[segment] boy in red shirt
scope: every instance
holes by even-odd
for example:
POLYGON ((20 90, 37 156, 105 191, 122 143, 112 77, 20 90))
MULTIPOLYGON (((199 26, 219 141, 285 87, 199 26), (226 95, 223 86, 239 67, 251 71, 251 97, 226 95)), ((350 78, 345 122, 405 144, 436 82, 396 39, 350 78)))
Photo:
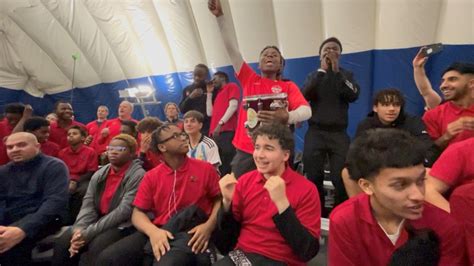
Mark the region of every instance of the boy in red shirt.
MULTIPOLYGON (((329 244, 329 265, 387 265, 395 251, 407 248, 406 243, 412 244, 408 236, 416 238, 421 237, 422 230, 428 230, 436 235, 439 240, 439 253, 423 259, 431 261, 439 261, 439 265, 465 265, 465 248, 464 235, 461 227, 448 213, 424 201, 425 187, 424 149, 422 144, 408 132, 395 129, 377 129, 371 130, 356 139, 351 146, 348 153, 346 162, 350 178, 357 181, 364 193, 355 196, 344 202, 333 210, 330 217, 329 244)), ((422 240, 432 242, 431 238, 422 240)), ((410 263, 417 263, 416 259, 410 263)))
POLYGON ((58 157, 59 152, 60 150, 59 146, 55 143, 48 140, 50 133, 50 125, 49 121, 42 117, 33 117, 25 121, 23 128, 24 131, 31 133, 36 136, 37 139, 41 146, 40 148, 42 153, 49 156, 58 157))
POLYGON ((139 133, 141 137, 141 141, 139 147, 138 157, 143 163, 143 168, 147 171, 152 169, 162 163, 163 158, 161 154, 153 151, 150 146, 152 133, 155 130, 164 123, 155 117, 146 117, 140 121, 137 125, 136 129, 139 133))
POLYGON ((71 195, 70 202, 70 206, 71 222, 73 222, 80 210, 83 198, 87 189, 91 176, 98 168, 98 157, 95 150, 83 144, 87 136, 87 134, 84 128, 80 126, 74 125, 69 128, 67 132, 67 140, 69 147, 62 149, 59 153, 58 158, 64 161, 69 170, 69 191, 71 195))
POLYGON ((113 246, 115 256, 111 258, 107 265, 141 265, 140 259, 144 257, 144 247, 148 242, 145 259, 151 258, 154 265, 200 265, 196 261, 204 261, 206 265, 210 265, 210 255, 207 249, 211 234, 215 227, 217 214, 220 204, 219 177, 215 169, 211 164, 187 157, 188 147, 188 137, 176 124, 164 124, 152 133, 151 148, 163 156, 163 163, 147 172, 139 186, 133 205, 132 223, 139 231, 117 242, 113 246))
MULTIPOLYGON (((292 170, 288 165, 288 160, 291 152, 294 148, 294 141, 291 131, 287 126, 279 124, 272 124, 262 126, 254 131, 252 136, 255 147, 253 156, 257 169, 249 172, 240 177, 238 182, 233 175, 227 175, 220 180, 220 186, 223 197, 222 207, 218 215, 220 233, 228 239, 238 235, 238 239, 235 250, 230 252, 228 256, 215 264, 220 266, 231 265, 241 265, 248 262, 254 265, 304 265, 317 254, 319 249, 320 224, 320 206, 318 192, 314 184, 301 175, 292 170)), ((235 240, 229 240, 231 246, 235 240)), ((220 247, 223 251, 229 247, 220 247)))
POLYGON ((50 125, 50 133, 49 140, 59 145, 62 150, 68 146, 67 137, 67 131, 71 126, 76 125, 80 126, 84 128, 86 127, 82 123, 78 122, 73 119, 74 113, 72 106, 69 102, 61 100, 55 103, 55 112, 57 116, 57 121, 51 122, 50 125))

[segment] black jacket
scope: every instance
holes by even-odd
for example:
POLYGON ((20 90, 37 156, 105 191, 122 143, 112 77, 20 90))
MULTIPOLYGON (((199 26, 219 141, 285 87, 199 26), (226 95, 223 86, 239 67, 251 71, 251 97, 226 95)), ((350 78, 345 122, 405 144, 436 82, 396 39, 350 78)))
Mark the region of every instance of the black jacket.
POLYGON ((395 128, 403 130, 408 132, 417 138, 423 143, 426 150, 425 159, 425 166, 430 167, 438 157, 441 151, 437 147, 427 133, 425 125, 419 117, 409 115, 403 112, 403 109, 402 109, 399 116, 392 124, 388 125, 384 125, 379 119, 375 112, 370 112, 367 117, 359 123, 357 128, 355 137, 361 136, 365 132, 370 129, 381 128, 395 128))
POLYGON ((52 222, 57 218, 65 217, 67 210, 67 206, 69 197, 68 190, 68 171, 66 165, 58 159, 41 153, 32 159, 26 162, 18 163, 10 162, 6 165, 0 166, 0 225, 7 226, 17 226, 23 230, 28 238, 34 238, 43 230, 45 226, 52 222))
POLYGON ((309 125, 323 130, 336 131, 341 131, 346 129, 348 124, 348 113, 349 103, 354 102, 358 97, 360 93, 359 85, 354 81, 352 73, 344 69, 340 68, 339 72, 335 73, 330 70, 326 73, 319 70, 310 73, 306 79, 303 88, 305 98, 309 101, 312 109, 312 116, 309 121, 309 125))

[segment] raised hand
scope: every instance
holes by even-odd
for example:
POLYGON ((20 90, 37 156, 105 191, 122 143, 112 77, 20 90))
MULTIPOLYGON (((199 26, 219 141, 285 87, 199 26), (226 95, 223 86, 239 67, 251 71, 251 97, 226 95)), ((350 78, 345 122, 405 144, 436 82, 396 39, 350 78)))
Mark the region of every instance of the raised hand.
POLYGON ((286 188, 285 181, 279 176, 270 176, 272 177, 268 178, 264 186, 264 187, 268 192, 271 199, 274 203, 278 209, 279 213, 281 213, 287 209, 289 205, 289 203, 288 199, 286 195, 286 188))
POLYGON ((224 14, 223 13, 223 12, 221 4, 219 0, 209 0, 208 3, 208 7, 212 14, 218 17, 224 14))
POLYGON ((257 115, 257 117, 260 122, 267 123, 278 122, 283 124, 287 124, 288 123, 289 115, 288 111, 285 108, 281 108, 274 111, 259 111, 257 115))
POLYGON ((223 205, 224 209, 228 210, 230 208, 230 204, 232 201, 233 196, 237 182, 238 182, 233 173, 226 175, 219 180, 219 185, 223 199, 223 205))
POLYGON ((423 68, 426 63, 428 59, 428 57, 423 55, 422 52, 427 47, 421 47, 414 59, 412 63, 414 68, 423 68))

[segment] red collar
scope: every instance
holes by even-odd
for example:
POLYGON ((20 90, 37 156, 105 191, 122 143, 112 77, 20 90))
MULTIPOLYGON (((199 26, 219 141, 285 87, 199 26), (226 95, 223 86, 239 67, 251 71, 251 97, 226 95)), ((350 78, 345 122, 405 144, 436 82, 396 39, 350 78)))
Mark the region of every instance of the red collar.
MULTIPOLYGON (((292 181, 294 172, 289 166, 286 166, 284 171, 281 177, 285 182, 286 186, 287 185, 292 181)), ((256 179, 256 183, 264 184, 267 180, 264 175, 259 172, 258 171, 256 169, 258 177, 256 179)))

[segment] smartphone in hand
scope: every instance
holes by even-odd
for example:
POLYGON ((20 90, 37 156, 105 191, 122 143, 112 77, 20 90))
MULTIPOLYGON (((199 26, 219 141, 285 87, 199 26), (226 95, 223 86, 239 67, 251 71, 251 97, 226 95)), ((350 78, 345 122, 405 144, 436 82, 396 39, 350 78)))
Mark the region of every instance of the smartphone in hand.
POLYGON ((442 43, 434 43, 436 44, 431 44, 426 46, 422 48, 421 55, 424 56, 422 57, 431 56, 442 51, 443 50, 443 46, 442 43))

